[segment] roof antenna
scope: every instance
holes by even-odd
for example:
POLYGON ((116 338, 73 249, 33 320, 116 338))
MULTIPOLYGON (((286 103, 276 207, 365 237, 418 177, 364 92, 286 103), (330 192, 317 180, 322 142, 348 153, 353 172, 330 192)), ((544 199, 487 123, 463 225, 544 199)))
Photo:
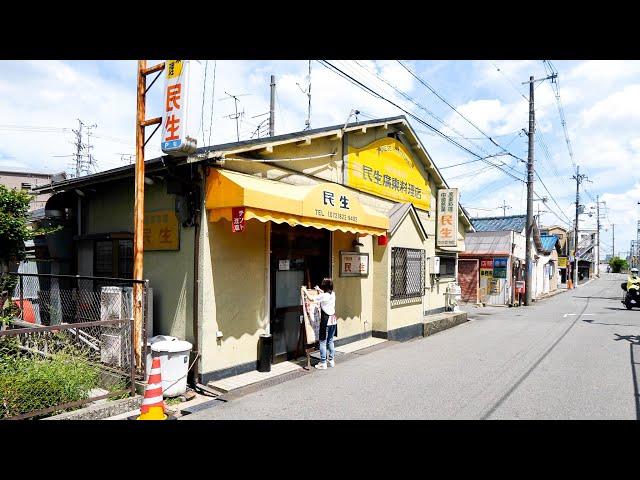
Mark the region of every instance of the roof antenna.
POLYGON ((360 111, 356 109, 352 109, 349 114, 342 129, 344 131, 351 117, 355 115, 356 117, 356 124, 357 122, 357 115, 361 114, 360 113, 360 111))

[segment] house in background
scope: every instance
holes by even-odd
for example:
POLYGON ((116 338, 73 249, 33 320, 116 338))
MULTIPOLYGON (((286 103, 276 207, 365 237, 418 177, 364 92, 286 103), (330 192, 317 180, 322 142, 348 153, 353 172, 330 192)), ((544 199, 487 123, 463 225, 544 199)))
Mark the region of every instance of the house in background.
MULTIPOLYGON (((526 215, 513 215, 509 216, 476 218, 470 219, 476 232, 468 232, 465 241, 465 251, 459 255, 459 281, 462 292, 462 300, 466 302, 494 305, 508 305, 516 303, 518 299, 515 289, 515 281, 524 281, 526 252, 526 215)), ((556 249, 557 237, 543 241, 537 227, 534 222, 531 257, 533 262, 532 299, 557 288, 557 282, 552 282, 550 275, 557 273, 557 253, 556 249)))
MULTIPOLYGON (((51 183, 54 180, 63 180, 67 176, 63 173, 54 174, 48 173, 19 170, 5 169, 0 171, 0 184, 12 189, 16 189, 32 193, 32 189, 51 183)), ((34 194, 30 206, 30 211, 43 209, 50 194, 38 193, 34 194)))
POLYGON ((569 239, 569 230, 558 225, 553 225, 549 226, 539 226, 541 236, 555 235, 558 239, 558 261, 557 265, 559 276, 559 282, 562 284, 566 284, 567 278, 567 268, 569 251, 569 247, 568 243, 569 239))

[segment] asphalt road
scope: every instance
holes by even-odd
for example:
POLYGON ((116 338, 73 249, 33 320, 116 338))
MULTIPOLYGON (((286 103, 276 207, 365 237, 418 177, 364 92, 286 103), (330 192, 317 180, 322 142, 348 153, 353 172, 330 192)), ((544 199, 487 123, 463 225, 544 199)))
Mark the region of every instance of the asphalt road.
POLYGON ((603 273, 603 277, 577 289, 565 292, 527 307, 512 308, 500 307, 470 308, 470 322, 432 336, 403 343, 393 343, 386 347, 341 363, 337 362, 336 368, 320 371, 251 393, 215 407, 185 416, 184 420, 209 419, 632 419, 640 419, 638 378, 640 374, 640 308, 628 312, 620 301, 625 275, 603 273))

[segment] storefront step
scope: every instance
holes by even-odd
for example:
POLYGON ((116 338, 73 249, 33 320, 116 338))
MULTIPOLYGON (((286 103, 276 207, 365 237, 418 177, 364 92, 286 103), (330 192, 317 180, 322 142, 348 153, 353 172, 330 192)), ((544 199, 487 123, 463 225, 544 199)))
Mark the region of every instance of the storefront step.
POLYGON ((423 334, 425 337, 459 325, 468 321, 467 312, 461 312, 457 313, 453 312, 447 312, 447 313, 425 316, 423 322, 424 333, 423 334))
POLYGON ((222 393, 226 393, 233 390, 255 383, 302 369, 302 367, 296 363, 288 361, 272 365, 270 372, 260 372, 256 370, 208 383, 208 386, 222 393))

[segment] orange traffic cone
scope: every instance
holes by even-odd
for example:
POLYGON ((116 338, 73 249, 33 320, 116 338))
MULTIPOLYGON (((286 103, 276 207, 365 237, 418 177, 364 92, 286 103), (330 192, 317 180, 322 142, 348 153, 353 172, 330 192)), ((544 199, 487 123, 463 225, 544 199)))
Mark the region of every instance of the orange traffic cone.
POLYGON ((145 390, 143 402, 141 408, 141 415, 137 417, 137 420, 166 420, 165 407, 163 399, 163 393, 161 376, 160 357, 155 357, 153 361, 145 390))

